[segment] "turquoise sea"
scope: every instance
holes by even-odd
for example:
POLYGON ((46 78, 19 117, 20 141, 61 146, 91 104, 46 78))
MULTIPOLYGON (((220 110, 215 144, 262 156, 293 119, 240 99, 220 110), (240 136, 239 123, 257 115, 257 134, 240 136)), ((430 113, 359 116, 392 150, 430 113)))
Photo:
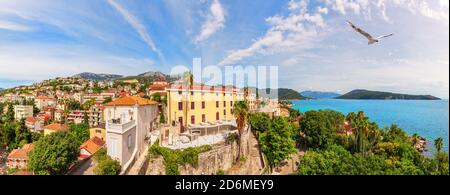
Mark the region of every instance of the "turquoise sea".
POLYGON ((417 133, 427 139, 427 146, 430 152, 434 151, 434 139, 441 136, 444 140, 444 150, 448 151, 449 141, 449 100, 439 100, 435 101, 429 100, 348 100, 324 99, 322 100, 301 100, 291 101, 294 105, 293 108, 305 112, 311 110, 330 109, 338 111, 345 114, 352 112, 364 111, 369 118, 381 127, 388 126, 392 124, 397 124, 409 134, 417 133))

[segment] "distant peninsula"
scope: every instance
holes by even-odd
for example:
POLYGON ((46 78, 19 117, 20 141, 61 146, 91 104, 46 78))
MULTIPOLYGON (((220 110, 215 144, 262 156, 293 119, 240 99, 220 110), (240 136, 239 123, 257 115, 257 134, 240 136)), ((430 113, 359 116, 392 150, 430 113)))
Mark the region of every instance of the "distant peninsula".
POLYGON ((389 92, 373 91, 361 89, 357 89, 345 94, 341 96, 336 97, 336 99, 372 99, 393 100, 397 100, 395 99, 402 100, 440 100, 440 98, 434 96, 428 95, 413 95, 394 93, 389 92))
MULTIPOLYGON (((284 88, 279 88, 277 92, 278 98, 280 100, 306 100, 311 99, 300 94, 299 92, 292 89, 284 88)), ((266 94, 271 90, 277 90, 275 89, 258 89, 257 92, 261 97, 264 97, 264 94, 266 94)), ((255 88, 251 89, 254 90, 254 89, 255 88)))
POLYGON ((304 91, 300 92, 301 95, 309 98, 316 99, 332 99, 342 95, 343 94, 340 94, 333 92, 314 91, 313 91, 309 90, 308 91, 304 91))

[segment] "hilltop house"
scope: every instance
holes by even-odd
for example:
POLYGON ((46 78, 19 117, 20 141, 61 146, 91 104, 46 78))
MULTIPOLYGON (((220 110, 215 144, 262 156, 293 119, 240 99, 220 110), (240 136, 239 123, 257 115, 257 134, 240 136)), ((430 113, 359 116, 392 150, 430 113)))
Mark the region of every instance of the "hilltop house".
POLYGON ((44 127, 44 135, 48 135, 52 133, 60 132, 64 132, 68 131, 68 126, 63 124, 55 123, 48 125, 44 127))
POLYGON ((7 159, 7 167, 11 169, 15 168, 22 169, 27 169, 28 163, 28 153, 31 152, 34 146, 33 144, 26 144, 21 148, 12 150, 7 159))
POLYGON ((143 98, 132 96, 126 96, 106 104, 105 105, 106 133, 106 142, 108 155, 119 161, 123 170, 127 170, 131 163, 143 153, 147 152, 145 149, 146 141, 145 141, 150 132, 154 129, 155 124, 158 118, 158 107, 156 102, 143 98))
POLYGON ((81 145, 80 148, 80 160, 84 159, 92 155, 104 146, 105 142, 99 138, 97 137, 92 137, 81 145))
POLYGON ((25 124, 28 129, 32 132, 39 132, 43 131, 43 129, 44 121, 38 119, 38 118, 30 116, 25 120, 25 124))
POLYGON ((28 117, 33 116, 33 106, 27 105, 14 105, 14 109, 15 119, 19 121, 28 117))

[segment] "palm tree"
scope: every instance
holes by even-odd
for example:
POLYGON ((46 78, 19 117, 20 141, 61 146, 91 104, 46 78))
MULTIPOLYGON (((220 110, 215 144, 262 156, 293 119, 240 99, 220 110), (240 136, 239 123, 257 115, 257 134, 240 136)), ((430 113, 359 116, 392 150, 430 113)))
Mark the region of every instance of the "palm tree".
POLYGON ((436 149, 438 153, 440 152, 443 146, 443 138, 441 137, 437 137, 439 138, 435 139, 434 144, 436 149))
POLYGON ((362 156, 365 157, 365 149, 366 151, 365 144, 365 138, 366 140, 369 132, 369 122, 365 116, 364 112, 358 112, 357 116, 356 117, 356 133, 358 144, 358 151, 361 152, 362 156))
POLYGON ((239 102, 234 103, 232 113, 236 119, 237 127, 239 134, 239 140, 238 153, 237 160, 241 159, 240 158, 241 152, 242 136, 243 137, 245 127, 247 123, 249 113, 249 109, 247 101, 239 101, 239 102))

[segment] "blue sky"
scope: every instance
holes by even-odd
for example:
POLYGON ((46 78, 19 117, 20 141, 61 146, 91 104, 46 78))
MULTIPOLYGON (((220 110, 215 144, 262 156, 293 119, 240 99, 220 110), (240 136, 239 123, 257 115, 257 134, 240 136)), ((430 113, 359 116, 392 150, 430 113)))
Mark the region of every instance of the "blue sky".
POLYGON ((449 97, 449 0, 269 0, 156 0, 152 1, 122 0, 81 0, 77 1, 59 0, 0 0, 0 87, 8 87, 60 76, 69 76, 81 72, 89 72, 133 75, 152 70, 168 72, 176 65, 191 65, 193 57, 201 57, 204 65, 279 65, 279 85, 297 90, 312 90, 334 91, 344 93, 350 90, 360 88, 417 94, 430 94, 445 98, 449 97), (393 32, 397 35, 369 47, 366 39, 347 27, 346 20, 351 21, 375 36, 393 32))

